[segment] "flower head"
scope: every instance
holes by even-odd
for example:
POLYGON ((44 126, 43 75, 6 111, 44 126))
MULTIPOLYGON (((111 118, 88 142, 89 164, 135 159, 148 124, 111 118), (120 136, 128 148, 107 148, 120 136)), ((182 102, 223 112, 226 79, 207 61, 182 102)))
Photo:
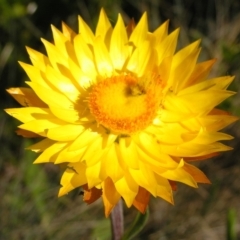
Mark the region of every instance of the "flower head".
POLYGON ((214 107, 234 93, 226 90, 234 78, 229 76, 206 79, 215 60, 197 63, 200 41, 195 42, 175 53, 179 29, 169 34, 167 21, 152 33, 148 31, 147 15, 144 13, 138 24, 131 23, 125 28, 121 15, 119 15, 115 27, 111 25, 103 9, 94 34, 80 16, 78 35, 63 23, 61 32, 52 26, 54 44, 42 39, 47 52, 47 56, 27 47, 32 64, 20 63, 32 81, 26 83, 32 88, 12 88, 7 91, 24 107, 6 110, 9 114, 23 122, 19 127, 18 134, 27 137, 43 137, 41 141, 28 148, 40 154, 34 163, 46 163, 63 164, 67 166, 62 176, 59 197, 78 187, 84 187, 84 201, 90 203, 101 197, 105 206, 105 214, 108 215, 122 196, 128 207, 134 205, 139 211, 144 212, 148 203, 150 195, 162 198, 173 204, 172 192, 176 187, 176 182, 181 182, 196 188, 198 183, 210 183, 205 174, 189 162, 206 159, 220 152, 231 149, 218 141, 232 139, 232 137, 218 131, 238 119, 214 107))

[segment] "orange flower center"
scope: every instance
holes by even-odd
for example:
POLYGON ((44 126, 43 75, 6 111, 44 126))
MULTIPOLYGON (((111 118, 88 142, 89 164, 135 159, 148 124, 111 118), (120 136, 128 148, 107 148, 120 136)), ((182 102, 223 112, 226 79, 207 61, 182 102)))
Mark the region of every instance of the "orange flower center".
POLYGON ((90 111, 98 123, 110 130, 117 133, 124 134, 130 134, 142 130, 152 123, 160 106, 162 98, 162 83, 160 77, 152 76, 149 78, 139 79, 129 75, 114 76, 103 80, 93 86, 89 96, 88 102, 90 111))

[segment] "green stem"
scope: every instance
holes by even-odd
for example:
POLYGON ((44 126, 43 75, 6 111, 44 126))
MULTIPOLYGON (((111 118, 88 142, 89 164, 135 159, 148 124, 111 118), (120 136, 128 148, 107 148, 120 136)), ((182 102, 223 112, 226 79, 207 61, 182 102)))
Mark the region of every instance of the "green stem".
POLYGON ((124 231, 124 224, 123 211, 122 200, 119 200, 119 201, 112 211, 111 214, 111 222, 112 236, 112 240, 120 240, 122 238, 124 231))

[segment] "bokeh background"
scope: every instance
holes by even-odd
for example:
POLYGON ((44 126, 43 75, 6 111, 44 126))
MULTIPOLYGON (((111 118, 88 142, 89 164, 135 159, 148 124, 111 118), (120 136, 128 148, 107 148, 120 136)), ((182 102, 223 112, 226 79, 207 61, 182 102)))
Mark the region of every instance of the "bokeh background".
MULTIPOLYGON (((15 135, 16 126, 20 123, 6 114, 2 109, 20 106, 6 93, 5 88, 24 86, 27 79, 25 72, 21 69, 17 61, 30 62, 24 46, 28 46, 45 53, 40 37, 51 41, 50 23, 61 29, 61 20, 77 31, 77 15, 81 15, 94 30, 100 10, 103 6, 114 26, 118 12, 122 14, 126 24, 133 17, 137 22, 144 11, 148 11, 149 27, 151 31, 166 20, 170 18, 170 31, 176 28, 181 27, 178 49, 200 38, 202 49, 199 61, 217 58, 217 62, 211 72, 211 76, 236 75, 236 80, 229 88, 237 92, 240 88, 240 0, 234 0, 123 0, 31 0, 0 0, 0 172, 0 240, 38 240, 87 239, 104 240, 110 239, 110 221, 105 218, 101 200, 89 206, 82 202, 82 197, 77 190, 64 197, 57 198, 61 173, 58 167, 50 164, 42 165, 32 165, 32 161, 36 158, 36 154, 24 150, 32 141, 15 135)), ((236 138, 228 144, 235 149, 212 160, 196 163, 209 177, 212 185, 200 185, 198 189, 192 189, 181 184, 178 185, 178 191, 174 193, 175 197, 174 207, 160 199, 151 198, 150 207, 150 217, 146 226, 136 239, 163 240, 236 240, 240 238, 240 135, 239 122, 224 130, 236 138)), ((240 117, 240 93, 236 95, 223 103, 221 107, 240 117)), ((128 209, 124 205, 125 223, 126 227, 132 222, 137 213, 135 209, 128 209)))

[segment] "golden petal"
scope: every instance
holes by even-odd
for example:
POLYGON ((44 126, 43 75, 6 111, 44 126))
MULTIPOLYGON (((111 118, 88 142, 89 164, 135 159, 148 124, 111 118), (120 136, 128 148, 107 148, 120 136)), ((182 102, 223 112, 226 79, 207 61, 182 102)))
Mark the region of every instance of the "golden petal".
POLYGON ((188 84, 189 86, 202 81, 206 79, 209 74, 211 69, 213 65, 216 61, 216 59, 212 59, 201 63, 196 64, 196 65, 193 72, 192 73, 188 81, 188 84))
POLYGON ((121 195, 117 192, 114 184, 112 180, 109 177, 103 181, 102 185, 103 193, 102 195, 103 201, 105 208, 105 215, 107 218, 110 214, 115 205, 117 204, 121 197, 121 195))
POLYGON ((179 169, 172 170, 168 170, 160 175, 161 176, 167 179, 184 183, 192 187, 197 188, 197 184, 195 180, 191 174, 187 172, 184 168, 177 168, 179 169))
POLYGON ((90 204, 94 202, 101 197, 102 193, 102 190, 95 188, 89 189, 85 187, 84 190, 84 196, 83 200, 88 204, 90 204))
POLYGON ((62 31, 65 37, 68 37, 66 38, 70 41, 74 41, 73 40, 76 35, 76 33, 63 22, 62 23, 62 31))
POLYGON ((32 89, 28 88, 9 88, 11 89, 7 89, 7 92, 17 101, 23 106, 28 107, 33 107, 46 108, 47 106, 35 93, 32 89))
POLYGON ((189 77, 193 71, 195 67, 196 63, 200 50, 198 47, 200 42, 199 40, 193 43, 182 49, 174 55, 172 62, 171 69, 171 73, 168 80, 168 85, 172 87, 172 88, 175 94, 176 93, 184 87, 188 85, 187 84, 189 77), (181 79, 181 81, 178 80, 181 79))
POLYGON ((21 129, 18 129, 14 132, 16 132, 16 134, 26 138, 34 138, 41 137, 41 136, 37 134, 30 131, 25 130, 21 129))
POLYGON ((150 199, 150 193, 148 191, 141 187, 139 187, 139 189, 138 193, 135 198, 133 204, 135 208, 143 214, 145 213, 150 199))
POLYGON ((193 166, 189 164, 185 163, 183 169, 187 171, 195 180, 196 182, 201 183, 206 183, 210 184, 210 181, 209 180, 203 172, 194 166, 193 166))

